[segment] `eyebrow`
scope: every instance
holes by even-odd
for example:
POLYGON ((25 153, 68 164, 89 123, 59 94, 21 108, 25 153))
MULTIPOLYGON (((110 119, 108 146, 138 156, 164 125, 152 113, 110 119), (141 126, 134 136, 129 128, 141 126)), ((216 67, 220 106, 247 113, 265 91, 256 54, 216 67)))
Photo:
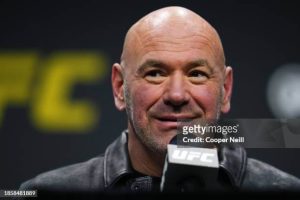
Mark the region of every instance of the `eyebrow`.
MULTIPOLYGON (((145 71, 147 67, 164 68, 168 68, 168 65, 163 62, 159 60, 152 59, 148 59, 150 60, 147 60, 142 64, 139 66, 137 71, 139 74, 144 72, 145 71)), ((211 67, 206 59, 198 59, 187 63, 184 67, 185 68, 188 70, 195 67, 207 66, 211 73, 212 72, 214 71, 212 67, 211 67)))
POLYGON ((142 64, 139 66, 137 71, 139 74, 143 73, 146 69, 148 67, 153 67, 162 68, 167 67, 166 64, 165 64, 162 62, 158 60, 150 59, 148 60, 147 60, 142 64))

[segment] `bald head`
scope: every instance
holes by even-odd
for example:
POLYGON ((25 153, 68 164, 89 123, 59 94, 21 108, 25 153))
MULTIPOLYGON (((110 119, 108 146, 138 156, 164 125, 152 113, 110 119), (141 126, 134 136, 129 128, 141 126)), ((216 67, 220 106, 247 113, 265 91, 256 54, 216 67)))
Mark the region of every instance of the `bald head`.
POLYGON ((121 60, 122 65, 126 66, 130 63, 133 64, 132 62, 143 53, 145 53, 144 50, 156 44, 153 42, 166 41, 174 41, 173 49, 173 50, 178 51, 182 50, 182 46, 176 44, 176 39, 182 39, 181 43, 194 37, 202 38, 201 44, 209 45, 211 53, 214 54, 216 60, 216 64, 223 67, 225 64, 225 58, 221 41, 217 32, 207 21, 192 11, 182 7, 166 7, 150 13, 141 19, 132 26, 127 33, 125 38, 121 60))

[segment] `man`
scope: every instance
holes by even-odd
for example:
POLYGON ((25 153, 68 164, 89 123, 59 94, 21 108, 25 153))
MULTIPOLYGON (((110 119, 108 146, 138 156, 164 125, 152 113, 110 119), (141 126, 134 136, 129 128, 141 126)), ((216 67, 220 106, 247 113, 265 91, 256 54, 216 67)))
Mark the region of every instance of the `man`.
MULTIPOLYGON (((177 134, 178 120, 203 120, 218 119, 222 113, 227 113, 230 109, 230 102, 233 80, 232 68, 225 65, 225 58, 221 41, 215 29, 206 21, 194 12, 181 7, 167 7, 155 11, 142 18, 130 28, 126 36, 120 63, 115 63, 112 68, 112 85, 116 108, 121 111, 126 110, 128 117, 128 130, 124 131, 120 137, 107 148, 104 155, 92 159, 86 162, 73 165, 42 174, 22 184, 21 189, 37 189, 41 191, 55 192, 94 192, 103 191, 138 192, 158 191, 163 171, 165 157, 168 143, 177 134)), ((244 149, 240 148, 219 148, 221 170, 220 177, 226 185, 232 188, 251 190, 296 190, 300 188, 300 182, 297 178, 287 174, 269 165, 253 159, 247 159, 244 149)))

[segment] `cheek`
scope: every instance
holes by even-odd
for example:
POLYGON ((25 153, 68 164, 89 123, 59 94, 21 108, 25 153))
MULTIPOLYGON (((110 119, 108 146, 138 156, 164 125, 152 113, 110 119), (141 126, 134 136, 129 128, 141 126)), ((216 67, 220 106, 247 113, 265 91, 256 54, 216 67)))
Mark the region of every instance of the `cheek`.
POLYGON ((214 116, 217 111, 219 101, 220 97, 220 92, 219 88, 215 86, 206 85, 202 85, 200 86, 196 86, 191 90, 191 94, 194 100, 203 110, 207 118, 213 118, 216 116, 214 116))
POLYGON ((135 115, 140 116, 144 116, 145 118, 145 114, 151 107, 151 106, 157 102, 161 96, 161 93, 159 87, 145 85, 141 84, 137 84, 137 85, 132 87, 131 95, 131 99, 133 106, 132 106, 134 110, 135 115))

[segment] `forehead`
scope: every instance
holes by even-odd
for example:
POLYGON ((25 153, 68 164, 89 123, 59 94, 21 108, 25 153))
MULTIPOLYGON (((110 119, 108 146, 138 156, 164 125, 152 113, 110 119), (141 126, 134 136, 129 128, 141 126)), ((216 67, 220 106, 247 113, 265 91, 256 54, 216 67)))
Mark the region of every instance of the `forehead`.
POLYGON ((184 30, 179 29, 173 30, 175 29, 171 27, 165 31, 155 30, 150 30, 143 33, 139 34, 137 39, 138 43, 135 44, 135 54, 134 58, 137 65, 139 65, 146 60, 151 59, 156 59, 172 63, 181 63, 183 64, 192 60, 196 60, 203 59, 207 60, 212 66, 216 64, 217 54, 217 50, 215 46, 213 38, 201 33, 193 32, 188 32, 184 30))

